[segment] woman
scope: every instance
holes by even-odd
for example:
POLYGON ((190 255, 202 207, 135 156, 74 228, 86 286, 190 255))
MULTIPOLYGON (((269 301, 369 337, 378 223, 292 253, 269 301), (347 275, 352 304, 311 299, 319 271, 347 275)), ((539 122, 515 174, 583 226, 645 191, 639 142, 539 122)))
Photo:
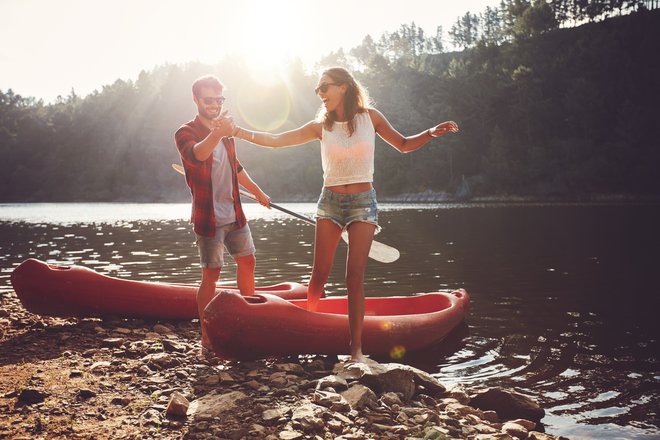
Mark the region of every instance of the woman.
POLYGON ((323 72, 315 90, 322 102, 318 117, 298 128, 279 134, 252 131, 236 126, 233 132, 234 136, 264 147, 283 147, 303 144, 317 139, 321 141, 322 162, 324 186, 318 202, 313 269, 308 289, 308 309, 315 311, 331 269, 335 253, 342 231, 347 228, 349 244, 346 267, 351 362, 363 362, 362 343, 362 333, 364 316, 364 274, 373 237, 378 227, 376 194, 373 185, 375 133, 400 152, 407 153, 416 150, 434 138, 450 132, 458 132, 458 125, 452 121, 444 122, 418 134, 406 137, 397 132, 381 113, 370 105, 368 93, 345 68, 335 67, 323 72))

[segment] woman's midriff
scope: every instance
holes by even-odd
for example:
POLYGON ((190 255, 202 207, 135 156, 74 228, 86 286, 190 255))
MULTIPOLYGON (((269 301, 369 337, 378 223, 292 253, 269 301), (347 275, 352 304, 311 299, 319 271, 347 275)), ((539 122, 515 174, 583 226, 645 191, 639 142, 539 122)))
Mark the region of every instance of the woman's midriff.
POLYGON ((330 186, 326 186, 327 189, 333 192, 341 194, 353 194, 365 192, 372 190, 373 186, 371 182, 361 182, 357 183, 349 184, 330 186))

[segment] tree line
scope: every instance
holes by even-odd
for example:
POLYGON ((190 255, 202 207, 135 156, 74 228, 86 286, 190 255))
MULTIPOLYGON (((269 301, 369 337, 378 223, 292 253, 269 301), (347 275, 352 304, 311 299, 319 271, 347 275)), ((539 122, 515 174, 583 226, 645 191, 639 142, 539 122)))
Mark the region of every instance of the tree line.
MULTIPOLYGON (((415 134, 443 120, 457 120, 462 132, 435 140, 413 154, 401 155, 378 138, 375 183, 381 198, 431 191, 453 194, 462 180, 468 181, 473 195, 522 195, 538 197, 587 197, 597 194, 660 195, 660 158, 657 98, 660 94, 660 14, 657 1, 508 0, 479 14, 460 17, 450 31, 448 43, 441 29, 429 37, 412 22, 375 39, 367 35, 360 46, 331 53, 319 60, 318 66, 346 65, 368 89, 376 105, 402 134, 415 134), (446 51, 449 43, 461 51, 446 51)), ((189 86, 198 75, 216 73, 228 87, 226 106, 240 125, 263 130, 282 131, 312 120, 320 104, 313 91, 318 74, 307 72, 300 61, 290 62, 287 74, 273 84, 249 76, 245 63, 232 57, 215 64, 165 64, 143 72, 133 81, 119 80, 82 98, 73 91, 51 104, 0 89, 0 202, 61 201, 187 201, 190 196, 183 180, 169 165, 180 160, 173 139, 173 131, 196 114, 189 86)), ((319 142, 288 149, 266 150, 238 141, 239 157, 252 176, 275 200, 314 200, 322 186, 319 142)))

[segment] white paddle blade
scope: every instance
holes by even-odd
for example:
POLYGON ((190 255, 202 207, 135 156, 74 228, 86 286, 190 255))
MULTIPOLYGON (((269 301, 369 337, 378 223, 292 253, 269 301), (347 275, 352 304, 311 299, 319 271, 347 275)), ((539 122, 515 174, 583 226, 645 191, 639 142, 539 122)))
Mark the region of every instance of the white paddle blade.
MULTIPOLYGON (((373 240, 368 257, 380 262, 385 263, 390 263, 394 262, 400 258, 400 252, 395 248, 378 241, 373 240)), ((342 239, 348 244, 348 231, 343 231, 341 235, 342 239)))
POLYGON ((378 241, 373 241, 369 253, 369 257, 377 261, 384 263, 390 263, 394 262, 400 258, 400 252, 395 248, 378 241))

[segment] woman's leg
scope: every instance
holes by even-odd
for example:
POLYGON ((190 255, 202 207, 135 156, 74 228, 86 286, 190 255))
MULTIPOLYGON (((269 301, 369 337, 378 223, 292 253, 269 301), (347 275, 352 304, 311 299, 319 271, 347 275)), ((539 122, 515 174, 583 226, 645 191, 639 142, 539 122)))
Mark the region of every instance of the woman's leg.
POLYGON ((324 292, 324 287, 330 273, 336 250, 341 234, 341 228, 330 220, 326 219, 317 219, 315 231, 314 254, 314 260, 312 273, 308 288, 307 303, 308 310, 314 311, 317 309, 319 301, 324 292))
POLYGON ((351 354, 351 360, 358 362, 364 361, 364 356, 362 352, 362 335, 364 316, 365 311, 364 278, 369 252, 373 239, 376 226, 370 223, 358 221, 350 224, 348 228, 349 240, 349 247, 346 268, 346 284, 348 296, 348 306, 349 322, 351 338, 350 344, 351 354))

